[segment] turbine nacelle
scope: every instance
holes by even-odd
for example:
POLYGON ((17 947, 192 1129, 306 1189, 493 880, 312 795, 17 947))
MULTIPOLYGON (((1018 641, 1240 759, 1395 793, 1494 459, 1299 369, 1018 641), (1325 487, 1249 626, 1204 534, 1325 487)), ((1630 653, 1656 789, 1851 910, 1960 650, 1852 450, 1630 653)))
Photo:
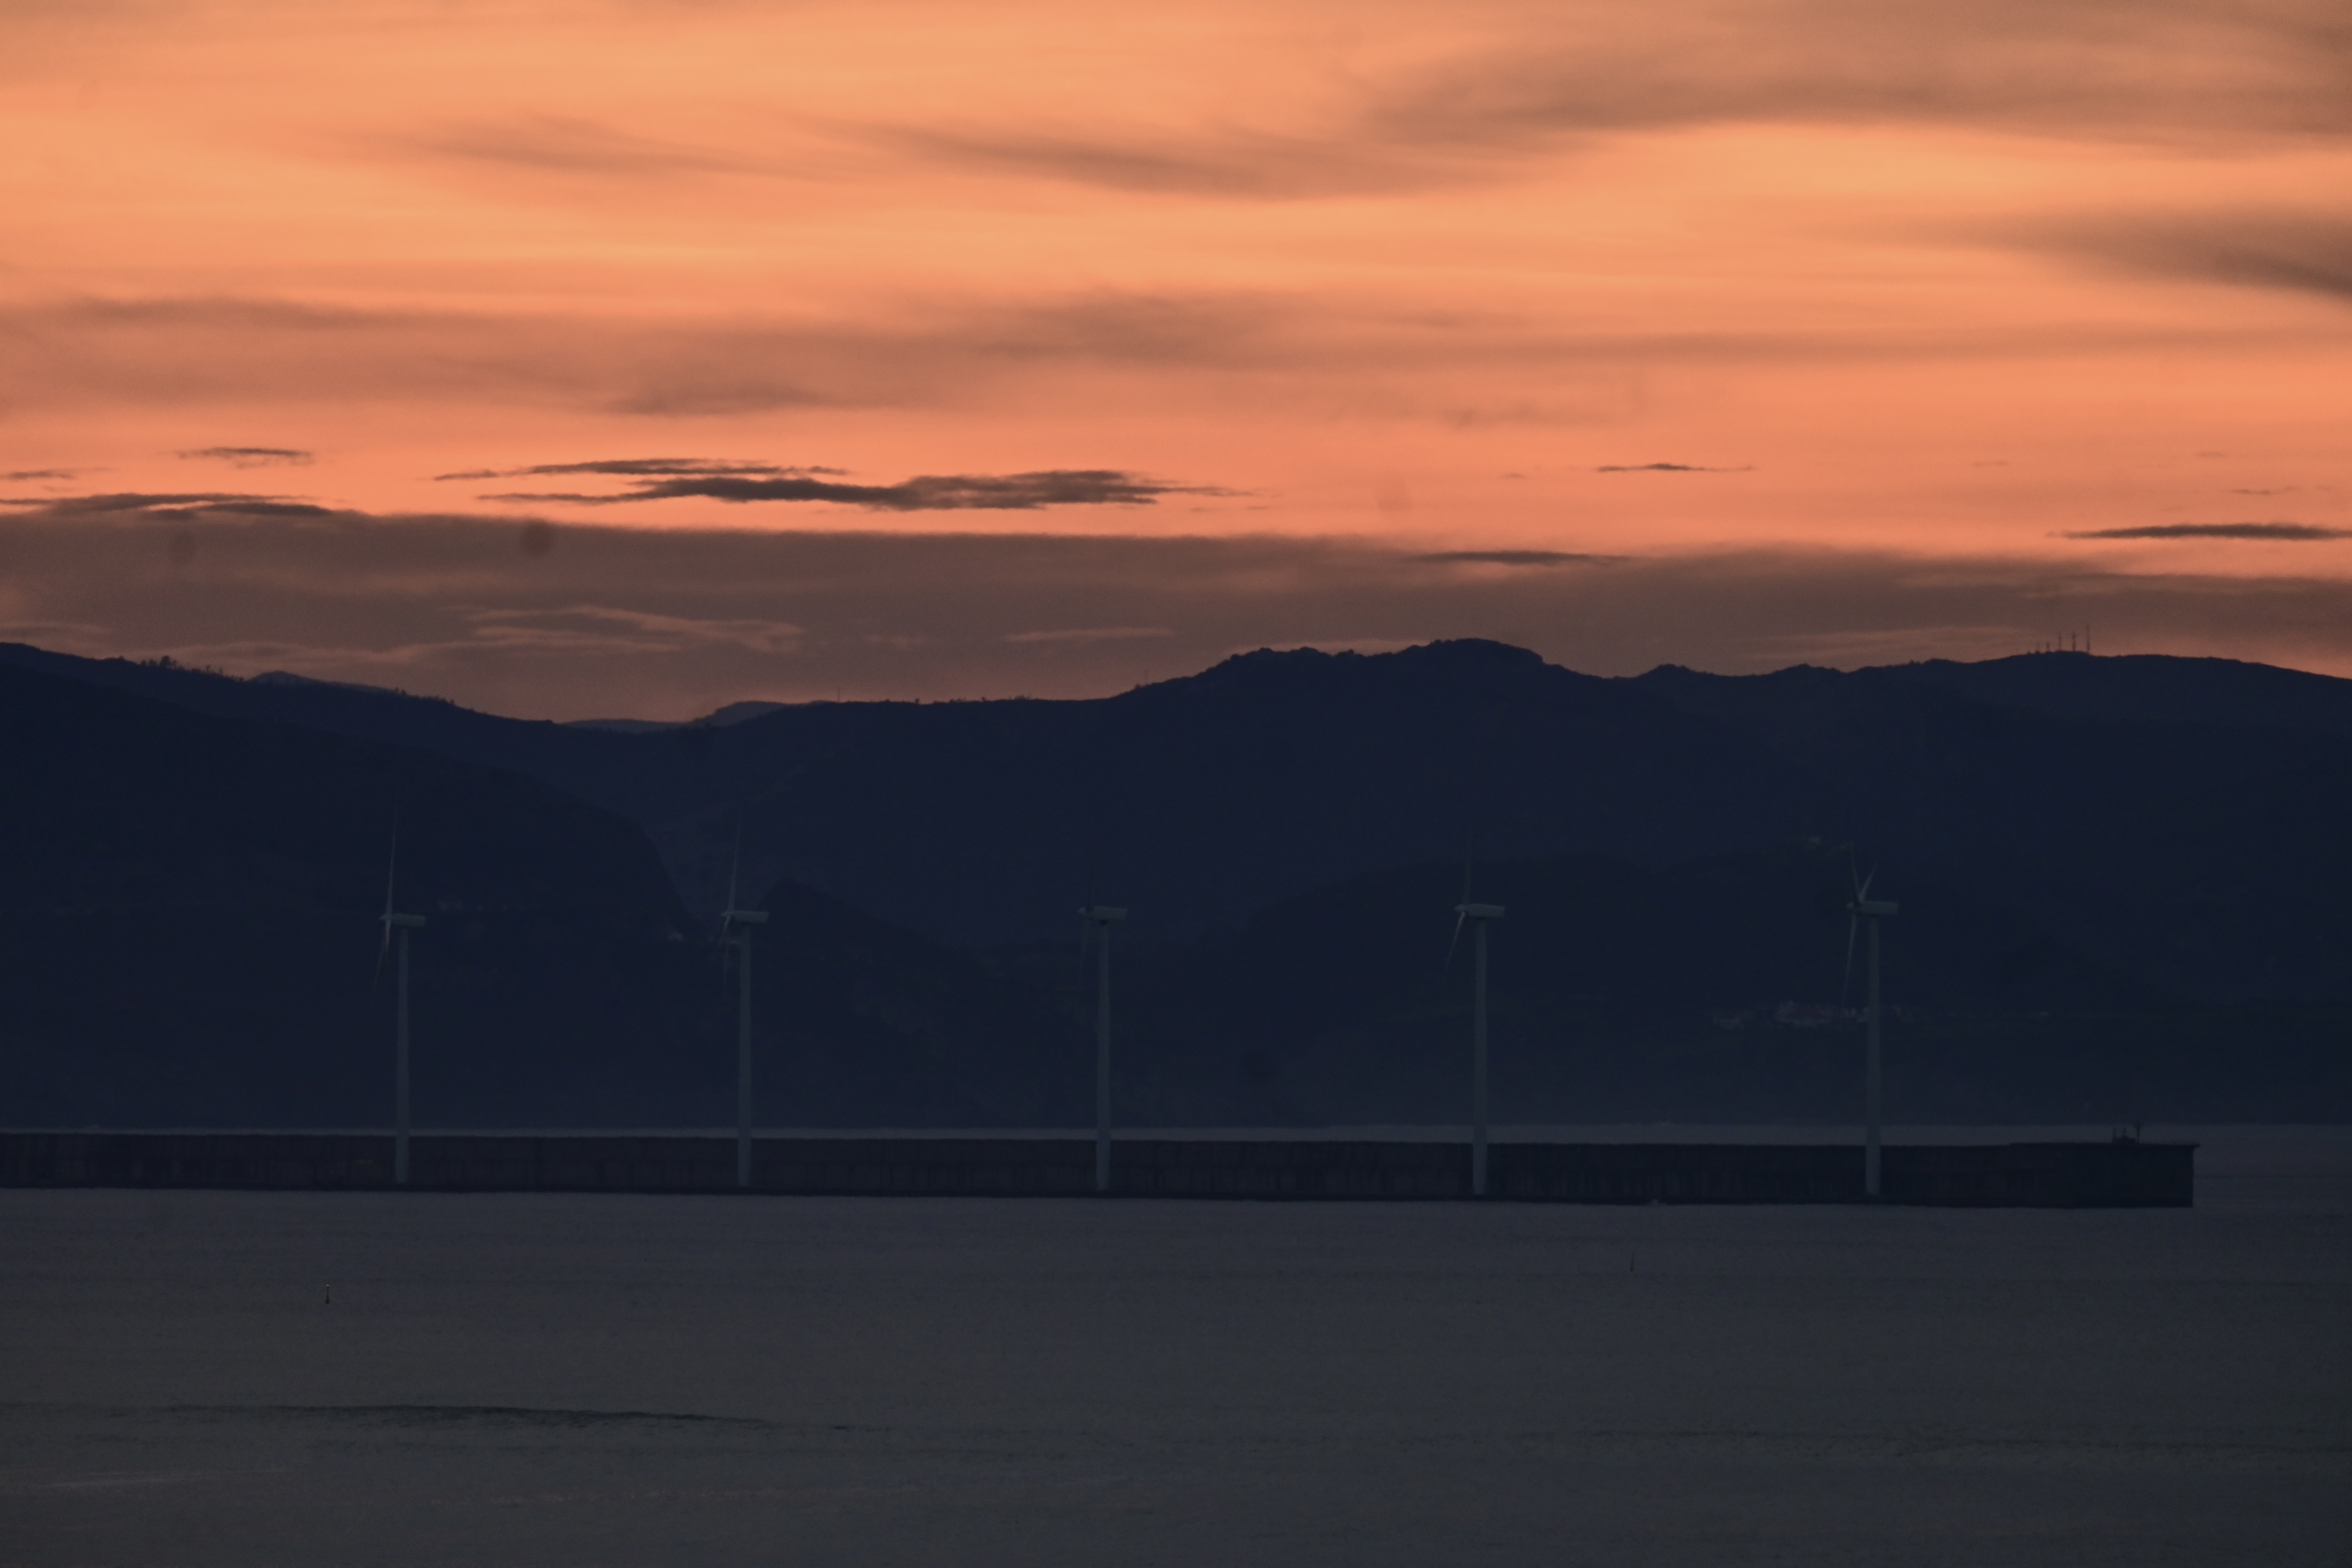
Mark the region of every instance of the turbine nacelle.
POLYGON ((768 912, 761 910, 730 910, 724 912, 721 920, 730 924, 760 925, 768 922, 770 916, 768 912))
POLYGON ((1894 901, 1875 900, 1857 898, 1849 907, 1852 913, 1858 916, 1872 918, 1892 917, 1898 913, 1899 905, 1894 901))
POLYGON ((1077 910, 1083 919, 1106 924, 1125 919, 1129 912, 1126 908, 1094 905, 1090 904, 1077 910))
POLYGON ((1504 918, 1506 911, 1503 906, 1489 904, 1464 902, 1456 906, 1456 914, 1464 919, 1494 920, 1504 918))
POLYGON ((380 920, 387 928, 387 935, 390 928, 397 927, 413 929, 424 927, 427 923, 425 917, 412 914, 387 912, 380 920))

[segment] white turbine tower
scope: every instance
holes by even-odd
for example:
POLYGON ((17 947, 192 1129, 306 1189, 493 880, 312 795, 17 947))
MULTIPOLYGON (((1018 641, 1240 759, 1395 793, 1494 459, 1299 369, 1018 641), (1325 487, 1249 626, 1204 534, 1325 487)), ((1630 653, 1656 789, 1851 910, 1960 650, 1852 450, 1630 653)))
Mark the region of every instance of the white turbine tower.
POLYGON ((739 826, 735 856, 730 862, 730 893, 722 918, 720 939, 724 948, 740 947, 739 980, 736 1185, 746 1190, 752 1184, 751 929, 769 921, 768 912, 736 907, 740 834, 739 826))
POLYGON ((1080 951, 1083 958, 1090 937, 1097 942, 1097 985, 1095 1187, 1098 1193, 1107 1193, 1110 1186, 1111 1097, 1110 1089, 1110 937, 1112 925, 1127 917, 1127 909, 1097 904, 1090 886, 1087 901, 1078 911, 1086 924, 1082 927, 1080 951))
POLYGON ((396 945, 395 1114, 394 1184, 407 1185, 410 1171, 411 1084, 410 1050, 410 931, 427 923, 423 916, 396 912, 395 900, 398 831, 398 817, 396 812, 388 862, 384 908, 381 919, 383 932, 376 966, 379 980, 386 953, 396 945))
POLYGON ((1465 856, 1463 899, 1455 907, 1457 920, 1448 954, 1449 964, 1465 922, 1474 922, 1475 969, 1472 1161, 1472 1194, 1483 1197, 1487 1187, 1488 1097, 1487 924, 1505 916, 1505 907, 1470 901, 1469 861, 1465 856))
POLYGON ((1875 866, 1867 878, 1855 875, 1858 868, 1849 868, 1853 878, 1846 970, 1849 987, 1856 929, 1865 919, 1869 925, 1867 1044, 1865 1082, 1865 1194, 1874 1200, 1881 1196, 1882 1090, 1882 1007, 1880 987, 1881 921, 1898 913, 1896 902, 1871 900, 1868 895, 1876 873, 1875 866))

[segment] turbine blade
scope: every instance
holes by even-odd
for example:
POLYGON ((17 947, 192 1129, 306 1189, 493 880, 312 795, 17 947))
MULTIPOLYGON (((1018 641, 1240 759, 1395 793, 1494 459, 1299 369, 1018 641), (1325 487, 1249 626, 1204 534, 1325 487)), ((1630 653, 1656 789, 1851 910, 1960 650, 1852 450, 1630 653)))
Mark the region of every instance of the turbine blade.
POLYGON ((381 923, 381 938, 369 992, 371 1001, 380 990, 393 934, 392 917, 395 905, 394 900, 401 803, 396 795, 388 857, 385 897, 381 923))
POLYGON ((738 884, 741 835, 741 822, 739 816, 733 847, 730 857, 730 884, 726 910, 731 910, 737 908, 738 884))
POLYGON ((1458 947, 1459 938, 1466 920, 1466 913, 1457 911, 1457 920, 1447 951, 1447 962, 1449 965, 1458 947))
POLYGON ((1081 924, 1078 945, 1078 956, 1083 960, 1090 951, 1094 922, 1091 912, 1097 906, 1097 873, 1100 836, 1098 824, 1090 829, 1087 842, 1084 878, 1084 895, 1080 911, 1081 924))
POLYGON ((395 888, 400 811, 396 803, 388 857, 385 900, 383 912, 386 921, 385 936, 388 943, 390 933, 389 918, 394 910, 394 891, 395 888))
POLYGON ((1866 899, 1878 869, 1878 865, 1874 863, 1872 870, 1862 881, 1857 895, 1857 900, 1866 899))
POLYGON ((1858 914, 1850 913, 1849 927, 1849 938, 1846 952, 1843 977, 1841 991, 1841 1010, 1844 1009, 1850 1003, 1851 984, 1859 919, 1858 914))

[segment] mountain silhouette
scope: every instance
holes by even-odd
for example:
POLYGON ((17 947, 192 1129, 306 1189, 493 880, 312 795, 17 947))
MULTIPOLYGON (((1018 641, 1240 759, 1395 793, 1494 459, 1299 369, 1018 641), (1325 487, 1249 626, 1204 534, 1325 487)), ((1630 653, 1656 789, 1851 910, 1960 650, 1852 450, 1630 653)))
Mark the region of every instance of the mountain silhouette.
MULTIPOLYGON (((1516 1075, 1531 1116, 1837 1115, 1851 1098, 1842 972, 1846 878, 1874 864, 1906 913, 1889 927, 1889 998, 1911 1013, 1889 1053, 1935 1047, 1890 1081, 1891 1103, 1922 1116, 2125 1116, 2134 1105, 2334 1117, 2352 1109, 2352 968, 2340 960, 2352 929, 2325 868, 2352 864, 2352 682, 2226 661, 2074 655, 1722 678, 1667 666, 1631 679, 1588 678, 1503 645, 1468 640, 1376 656, 1265 651, 1102 700, 735 704, 708 722, 638 730, 509 720, 394 691, 0 647, 0 671, 50 677, 40 702, 5 708, 22 789, 72 795, 68 710, 142 697, 142 788, 198 776, 172 759, 207 754, 218 776, 177 807, 92 794, 77 847, 50 854, 59 878, 109 863, 109 822, 158 822, 151 858, 191 865, 208 810, 269 796, 226 782, 257 732, 344 761, 268 763, 289 782, 318 767, 352 841, 336 851, 333 900, 372 956, 387 760, 446 784, 503 853, 619 867, 577 895, 608 931, 668 931, 653 953, 600 957, 593 979, 635 976, 646 1018, 583 1007, 576 1037, 630 1062, 605 1098, 654 1120, 724 1121, 728 1022, 704 935, 732 876, 780 914, 755 950, 790 1122, 1034 1124, 1082 1113, 1090 981, 1072 952, 1083 899, 1119 902, 1121 1115, 1164 1122, 1450 1119, 1460 1092, 1448 1054, 1467 995, 1423 939, 1449 921, 1465 852, 1514 912, 1496 931, 1498 1095, 1516 1075), (593 849, 546 838, 557 822, 594 823, 593 849)), ((477 1055, 476 1120, 609 1119, 548 1045, 554 971, 486 957, 471 973, 539 1000, 477 1055)), ((327 885, 311 851, 211 832, 218 860, 260 887, 327 885)), ((120 1080, 55 1044, 41 1057, 65 1103, 97 1103, 120 1080)), ((573 872, 536 870, 550 911, 573 872)))

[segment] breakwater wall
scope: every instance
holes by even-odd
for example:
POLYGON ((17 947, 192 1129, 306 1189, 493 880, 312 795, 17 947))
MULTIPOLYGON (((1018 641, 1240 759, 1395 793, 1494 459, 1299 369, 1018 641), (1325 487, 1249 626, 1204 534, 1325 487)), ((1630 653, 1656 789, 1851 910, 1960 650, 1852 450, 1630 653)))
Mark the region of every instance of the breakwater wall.
MULTIPOLYGON (((394 1141, 390 1133, 13 1131, 0 1134, 0 1186, 376 1191, 393 1188, 394 1141)), ((1863 1151, 1855 1144, 1512 1143, 1489 1147, 1489 1200, 1580 1203, 1833 1204, 1864 1202, 1863 1151)), ((1297 1200, 1441 1200, 1470 1197, 1470 1153, 1465 1144, 1399 1141, 1136 1139, 1113 1143, 1111 1196, 1297 1200)), ((1090 1138, 849 1136, 761 1137, 754 1142, 752 1193, 803 1195, 1095 1196, 1090 1138)), ((1885 1202, 1949 1206, 2123 1207, 2192 1205, 2195 1144, 2120 1142, 1888 1146, 1882 1152, 1885 1202)), ((410 1190, 451 1192, 736 1193, 734 1140, 727 1136, 434 1132, 412 1136, 410 1190)))

